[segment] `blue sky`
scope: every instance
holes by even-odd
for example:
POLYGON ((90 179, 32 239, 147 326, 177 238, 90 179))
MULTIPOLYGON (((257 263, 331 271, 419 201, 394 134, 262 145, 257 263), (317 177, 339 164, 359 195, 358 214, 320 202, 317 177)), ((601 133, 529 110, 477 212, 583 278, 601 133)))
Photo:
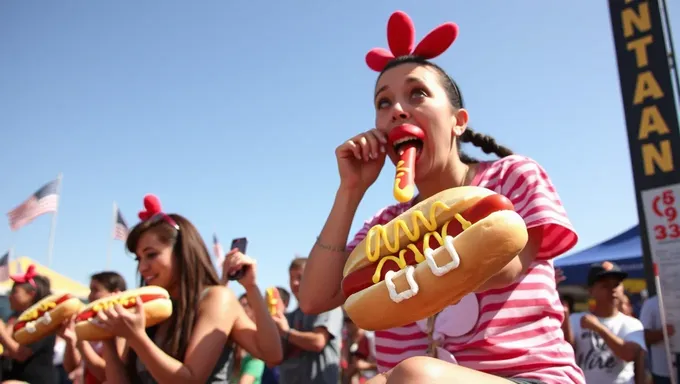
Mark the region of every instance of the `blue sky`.
MULTIPOLYGON (((182 2, 3 1, 0 5, 0 165, 0 211, 8 211, 62 171, 64 175, 52 269, 86 283, 90 274, 105 268, 113 200, 117 201, 128 222, 135 224, 145 192, 159 195, 166 211, 182 213, 196 224, 209 245, 215 231, 226 248, 233 237, 248 236, 250 254, 259 260, 260 285, 287 285, 287 265, 295 254, 307 254, 324 222, 339 182, 333 148, 355 134, 373 127, 374 115, 371 96, 376 75, 364 64, 364 55, 373 46, 386 46, 385 24, 392 11, 402 9, 414 18, 418 39, 441 22, 454 21, 461 27, 458 41, 437 60, 461 85, 473 126, 520 153, 535 158, 547 169, 581 238, 576 249, 588 247, 637 223, 631 170, 607 2, 584 0, 566 2, 436 1, 250 2, 222 1, 182 2)), ((7 225, 0 226, 0 250, 14 245, 16 253, 46 264, 50 216, 44 216, 13 234, 7 225)), ((393 169, 390 164, 365 197, 354 222, 355 229, 378 209, 393 202, 390 187, 393 169)), ((115 242, 112 251, 113 266, 132 282, 136 264, 125 254, 122 242, 115 242)))

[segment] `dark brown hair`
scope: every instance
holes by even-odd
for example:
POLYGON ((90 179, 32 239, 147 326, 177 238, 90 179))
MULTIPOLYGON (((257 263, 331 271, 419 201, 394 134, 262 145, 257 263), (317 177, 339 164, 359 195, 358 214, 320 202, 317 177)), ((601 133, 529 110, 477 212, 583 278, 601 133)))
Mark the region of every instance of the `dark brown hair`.
POLYGON ((290 265, 289 268, 289 272, 294 270, 297 269, 304 268, 308 259, 305 257, 296 257, 296 258, 292 260, 290 265))
POLYGON ((126 282, 122 276, 118 273, 113 271, 102 271, 91 276, 91 280, 96 282, 100 284, 109 292, 121 291, 125 291, 127 288, 126 282))
MULTIPOLYGON (((442 86, 447 94, 451 106, 455 109, 459 109, 464 108, 463 98, 458 85, 441 67, 427 60, 417 56, 401 56, 390 61, 381 72, 378 79, 388 70, 402 64, 411 63, 426 66, 435 69, 440 75, 440 82, 442 86)), ((476 163, 479 161, 464 153, 460 148, 461 143, 469 143, 476 147, 480 148, 486 154, 494 154, 501 158, 514 154, 511 150, 498 144, 493 137, 480 133, 476 132, 468 126, 457 142, 458 147, 461 160, 465 163, 476 163)))
MULTIPOLYGON (((177 360, 183 361, 193 331, 201 293, 210 286, 220 285, 220 281, 211 260, 206 245, 195 226, 185 218, 176 214, 168 214, 180 227, 179 232, 164 220, 155 221, 151 220, 144 221, 135 226, 129 233, 126 243, 128 251, 134 253, 142 235, 148 232, 155 234, 160 242, 173 247, 173 261, 178 275, 179 297, 173 300, 173 313, 169 320, 168 332, 159 345, 164 351, 177 360)), ((135 366, 136 354, 130 348, 126 364, 128 373, 131 378, 136 376, 135 366)), ((144 286, 144 281, 140 278, 140 286, 144 286)))

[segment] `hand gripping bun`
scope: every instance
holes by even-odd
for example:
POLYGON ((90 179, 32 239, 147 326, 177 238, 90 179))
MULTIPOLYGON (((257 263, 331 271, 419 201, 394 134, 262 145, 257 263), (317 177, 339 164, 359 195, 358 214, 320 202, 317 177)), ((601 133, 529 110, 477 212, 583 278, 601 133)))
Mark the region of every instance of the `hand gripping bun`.
POLYGON ((130 290, 94 301, 83 308, 76 318, 75 331, 79 340, 96 341, 110 339, 114 336, 96 324, 96 317, 98 312, 111 306, 117 303, 129 310, 136 311, 135 304, 135 300, 138 296, 143 303, 146 327, 154 326, 167 319, 172 315, 173 307, 168 293, 164 288, 156 286, 148 286, 130 290))
POLYGON ((81 300, 69 294, 53 294, 44 298, 19 315, 16 322, 13 327, 13 337, 20 345, 26 345, 31 344, 55 332, 60 328, 62 323, 78 312, 84 305, 81 300))
POLYGON ((384 226, 378 225, 371 228, 362 242, 358 244, 348 259, 344 269, 343 290, 346 296, 345 310, 358 327, 368 330, 378 330, 401 326, 432 316, 478 288, 519 254, 529 240, 524 220, 514 210, 512 203, 503 196, 481 187, 460 187, 444 191, 416 205, 384 226))

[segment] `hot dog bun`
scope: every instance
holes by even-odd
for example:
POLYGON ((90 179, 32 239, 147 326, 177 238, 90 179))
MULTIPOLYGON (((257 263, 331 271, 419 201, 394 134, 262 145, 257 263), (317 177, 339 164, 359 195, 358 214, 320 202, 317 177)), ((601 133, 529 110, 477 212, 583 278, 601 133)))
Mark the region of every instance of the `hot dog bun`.
POLYGON ((68 294, 53 294, 46 297, 30 307, 19 316, 13 327, 13 337, 19 344, 24 345, 32 344, 57 331, 65 320, 76 314, 84 305, 81 300, 68 294))
MULTIPOLYGON (((348 296, 344 307, 351 319, 361 328, 368 330, 382 330, 405 325, 434 315, 449 305, 457 303, 461 298, 475 290, 506 265, 524 248, 528 240, 528 233, 523 219, 513 209, 495 210, 472 223, 455 236, 445 236, 452 242, 442 241, 450 246, 457 255, 459 264, 446 271, 438 271, 437 275, 426 260, 402 269, 391 277, 397 293, 408 291, 410 287, 406 277, 411 273, 417 287, 412 296, 395 300, 388 290, 387 278, 348 296)), ((485 188, 475 187, 461 187, 444 191, 416 205, 374 233, 372 238, 367 237, 354 249, 345 266, 344 276, 376 262, 368 260, 366 241, 375 246, 380 245, 380 258, 396 254, 388 249, 397 247, 394 235, 399 234, 398 248, 403 250, 413 243, 402 226, 407 225, 412 237, 417 233, 412 224, 417 222, 420 240, 427 233, 437 232, 442 234, 442 226, 449 221, 463 220, 466 212, 470 212, 490 197, 506 199, 485 188), (433 225, 412 218, 417 210, 427 219, 436 219, 436 229, 432 230, 433 225), (387 235, 389 244, 379 240, 380 234, 387 235)), ((453 260, 448 246, 434 246, 432 256, 437 267, 445 266, 453 260)))
POLYGON ((109 339, 114 336, 96 324, 96 316, 97 312, 117 303, 121 304, 130 311, 136 311, 135 302, 135 298, 138 297, 143 301, 146 328, 156 325, 169 318, 172 314, 173 309, 169 294, 164 288, 156 286, 148 286, 130 290, 94 301, 86 306, 81 310, 76 318, 75 331, 79 340, 96 341, 109 339))
MULTIPOLYGON (((434 209, 436 221, 440 227, 445 222, 454 219, 455 214, 462 212, 476 203, 485 197, 495 194, 494 192, 486 188, 465 186, 446 190, 418 203, 383 226, 386 232, 390 237, 390 243, 395 243, 393 236, 399 225, 398 221, 405 221, 410 226, 412 223, 412 218, 414 211, 420 211, 429 219, 429 213, 432 209, 434 204, 444 203, 450 210, 434 209)), ((371 264, 367 257, 366 250, 366 242, 370 240, 367 235, 354 249, 347 260, 342 275, 347 276, 350 272, 371 264)), ((404 230, 399 230, 398 244, 405 246, 411 242, 404 230)), ((390 253, 385 242, 380 242, 379 255, 389 255, 390 253)), ((424 227, 422 221, 418 221, 420 235, 430 231, 424 227)))

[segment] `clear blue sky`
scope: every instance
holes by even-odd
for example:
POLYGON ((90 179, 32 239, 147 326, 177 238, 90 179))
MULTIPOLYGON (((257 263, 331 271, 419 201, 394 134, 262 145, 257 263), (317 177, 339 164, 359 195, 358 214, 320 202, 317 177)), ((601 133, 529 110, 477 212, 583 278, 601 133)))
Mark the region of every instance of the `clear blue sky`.
MULTIPOLYGON (((548 170, 581 237, 577 249, 588 247, 637 223, 637 218, 617 70, 606 1, 583 0, 567 2, 512 1, 344 1, 294 2, 260 1, 30 2, 17 0, 0 3, 0 180, 0 209, 4 214, 62 171, 64 175, 52 268, 86 284, 89 274, 104 269, 114 199, 130 223, 135 224, 144 193, 157 193, 167 211, 184 214, 197 225, 208 245, 215 230, 226 249, 232 237, 248 236, 250 254, 259 260, 260 285, 287 285, 287 264, 296 253, 307 254, 325 220, 338 183, 334 147, 354 134, 372 127, 374 117, 371 96, 376 75, 364 63, 365 52, 375 46, 386 46, 385 24, 392 11, 402 9, 414 18, 418 39, 441 22, 452 20, 460 25, 459 41, 436 62, 448 70, 461 85, 473 126, 515 150, 538 160, 548 170)), ((15 245, 16 253, 46 264, 50 216, 44 216, 15 233, 0 225, 0 250, 15 245)), ((354 228, 384 205, 393 203, 390 186, 394 166, 388 165, 359 208, 354 228)), ((136 264, 126 256, 122 242, 113 244, 113 267, 133 281, 136 264)))

